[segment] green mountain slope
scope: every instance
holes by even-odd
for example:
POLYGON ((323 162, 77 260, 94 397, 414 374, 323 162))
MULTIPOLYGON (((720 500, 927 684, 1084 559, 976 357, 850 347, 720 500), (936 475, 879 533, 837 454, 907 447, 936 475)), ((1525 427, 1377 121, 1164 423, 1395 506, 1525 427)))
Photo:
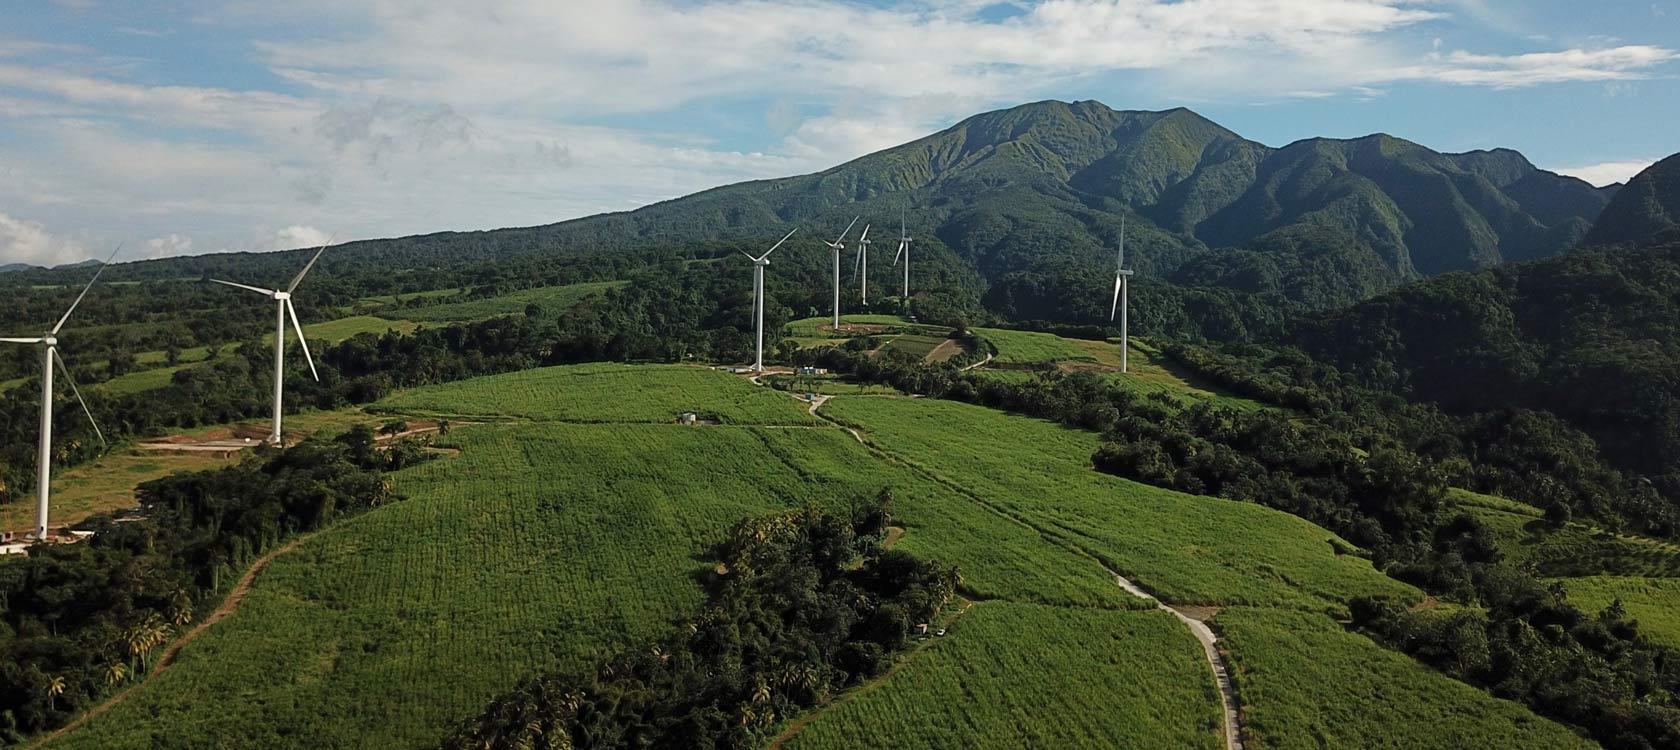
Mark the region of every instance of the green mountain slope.
POLYGON ((1310 318, 1295 328, 1291 341, 1321 360, 1335 364, 1367 384, 1438 404, 1450 412, 1465 413, 1521 408, 1550 411, 1596 439, 1610 463, 1655 478, 1666 495, 1680 488, 1680 348, 1680 241, 1635 251, 1591 250, 1556 258, 1436 278, 1403 288, 1351 308, 1310 318))
POLYGON ((1604 209, 1599 220, 1584 240, 1589 244, 1643 243, 1680 239, 1680 154, 1675 154, 1651 166, 1632 179, 1604 209))
MULTIPOLYGON (((977 115, 938 133, 813 174, 729 185, 638 209, 537 227, 352 243, 343 254, 389 270, 545 254, 635 250, 693 242, 758 238, 796 224, 814 235, 835 232, 857 213, 888 228, 902 213, 929 251, 946 254, 991 281, 1010 273, 1072 267, 1094 273, 1110 263, 1124 217, 1134 266, 1145 276, 1294 295, 1319 308, 1359 300, 1415 277, 1552 255, 1575 244, 1613 193, 1539 169, 1508 149, 1447 155, 1385 134, 1350 140, 1312 139, 1276 148, 1250 141, 1188 110, 1118 111, 1093 101, 1045 101, 977 115)), ((295 264, 296 259, 223 255, 149 262, 129 271, 138 277, 190 277, 236 264, 295 264)))

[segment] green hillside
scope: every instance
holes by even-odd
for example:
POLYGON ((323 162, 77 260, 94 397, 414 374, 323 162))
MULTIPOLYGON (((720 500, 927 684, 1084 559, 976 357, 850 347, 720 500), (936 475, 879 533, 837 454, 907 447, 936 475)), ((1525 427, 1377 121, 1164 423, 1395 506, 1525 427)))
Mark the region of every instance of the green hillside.
POLYGON ((1317 359, 1336 366, 1367 385, 1438 405, 1450 413, 1489 413, 1489 430, 1511 429, 1498 411, 1515 408, 1549 411, 1596 440, 1610 464, 1649 476, 1671 497, 1680 492, 1680 304, 1680 243, 1669 243, 1634 251, 1581 251, 1562 257, 1431 279, 1341 311, 1302 320, 1289 339, 1317 359))
MULTIPOLYGON (((868 443, 830 423, 787 423, 762 395, 802 415, 793 399, 720 372, 680 367, 602 365, 537 370, 517 389, 507 375, 412 391, 386 403, 511 421, 457 425, 441 442, 451 455, 398 472, 396 488, 409 498, 327 528, 275 560, 235 612, 182 650, 175 664, 90 723, 48 746, 118 748, 164 745, 303 747, 427 746, 524 677, 546 668, 581 669, 635 640, 658 633, 702 596, 692 577, 706 565, 703 547, 733 521, 808 502, 834 507, 887 487, 902 531, 894 548, 957 565, 969 605, 948 623, 949 633, 912 650, 884 676, 787 725, 782 746, 1018 747, 1218 746, 1218 695, 1199 649, 1179 622, 1121 591, 1106 568, 1125 572, 1170 602, 1255 605, 1292 613, 1307 628, 1334 629, 1329 617, 1354 596, 1387 594, 1414 601, 1418 592, 1339 552, 1328 532, 1296 518, 1251 504, 1172 493, 1093 472, 1086 461, 1097 436, 983 408, 927 399, 845 396, 828 405, 868 443), (616 405, 607 393, 671 392, 674 381, 703 410, 731 416, 731 424, 688 426, 656 422, 666 400, 656 397, 646 414, 616 405)), ((1408 669, 1406 692, 1312 695, 1257 689, 1243 700, 1255 716, 1325 716, 1369 726, 1396 710, 1412 716, 1452 713, 1452 723, 1410 725, 1407 737, 1427 747, 1519 729, 1502 747, 1566 736, 1557 726, 1413 665, 1360 636, 1345 635, 1335 663, 1363 669, 1372 660, 1408 669)), ((1306 668, 1323 653, 1262 646, 1253 655, 1283 673, 1306 668)), ((1298 731, 1276 722, 1267 737, 1298 731)))
POLYGON ((1642 244, 1680 239, 1680 153, 1656 163, 1633 178, 1604 209, 1593 228, 1583 241, 1587 244, 1642 244))

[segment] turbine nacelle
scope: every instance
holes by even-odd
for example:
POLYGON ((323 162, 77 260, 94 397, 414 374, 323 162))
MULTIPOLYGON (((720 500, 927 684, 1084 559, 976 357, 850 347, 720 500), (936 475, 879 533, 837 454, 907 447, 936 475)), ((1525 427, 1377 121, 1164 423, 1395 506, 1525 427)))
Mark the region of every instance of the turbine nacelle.
POLYGON ((287 292, 276 291, 271 294, 273 300, 282 301, 288 300, 291 298, 291 294, 287 292))

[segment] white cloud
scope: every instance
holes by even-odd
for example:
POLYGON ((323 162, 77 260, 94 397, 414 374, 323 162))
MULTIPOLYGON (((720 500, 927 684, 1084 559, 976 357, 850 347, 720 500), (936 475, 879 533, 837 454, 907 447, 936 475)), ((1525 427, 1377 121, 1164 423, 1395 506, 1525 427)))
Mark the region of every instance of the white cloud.
POLYGON ((144 244, 143 257, 154 258, 188 254, 192 252, 193 242, 191 238, 173 232, 166 236, 149 239, 144 244))
POLYGON ((18 262, 36 265, 50 266, 86 260, 88 256, 81 244, 75 241, 53 235, 38 223, 15 218, 0 212, 0 262, 18 262))
POLYGON ((311 226, 293 225, 279 230, 274 234, 273 241, 267 249, 291 249, 322 246, 333 240, 333 236, 329 233, 311 226))
POLYGON ((1556 169, 1558 173, 1575 177, 1600 187, 1619 182, 1625 182, 1654 163, 1655 159, 1608 162, 1556 169))

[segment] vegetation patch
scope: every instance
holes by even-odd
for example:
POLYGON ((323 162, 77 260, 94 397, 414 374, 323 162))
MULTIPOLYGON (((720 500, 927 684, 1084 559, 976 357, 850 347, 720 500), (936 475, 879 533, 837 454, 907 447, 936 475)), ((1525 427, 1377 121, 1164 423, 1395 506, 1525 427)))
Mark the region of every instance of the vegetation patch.
POLYGON ((890 518, 884 506, 864 503, 842 517, 812 507, 737 523, 712 550, 717 567, 702 579, 708 602, 666 637, 622 652, 583 677, 550 673, 501 697, 444 743, 444 748, 617 746, 621 747, 756 748, 769 738, 782 719, 824 701, 839 690, 885 672, 895 656, 911 643, 912 625, 931 621, 955 595, 956 571, 881 545, 890 518))
POLYGON ((1536 715, 1520 704, 1492 697, 1484 691, 1459 682, 1316 614, 1242 607, 1224 608, 1213 622, 1231 662, 1241 703, 1245 742, 1270 750, 1313 749, 1328 747, 1455 750, 1466 748, 1583 748, 1595 745, 1573 734, 1567 727, 1536 715))
POLYGON ((638 366, 606 363, 535 369, 421 388, 397 394, 377 403, 376 409, 421 414, 486 416, 585 422, 675 422, 684 411, 729 424, 815 425, 821 422, 807 413, 806 408, 784 395, 755 385, 741 377, 703 367, 685 366, 638 366))
POLYGON ((1626 615, 1637 622, 1640 633, 1654 643, 1680 650, 1680 579, 1610 576, 1590 576, 1557 580, 1567 589, 1569 600, 1584 611, 1599 612, 1619 603, 1626 615))
POLYGON ((1339 553, 1335 535, 1294 516, 1260 506, 1162 490, 1093 471, 1089 459, 1101 445, 1099 436, 1036 419, 1010 415, 979 407, 934 399, 840 398, 822 409, 837 419, 864 430, 879 449, 971 496, 974 502, 1036 530, 1054 542, 1083 551, 1173 604, 1266 604, 1332 611, 1360 594, 1382 592, 1417 598, 1415 589, 1380 574, 1363 558, 1339 553))
POLYGON ((866 747, 911 747, 932 750, 1040 747, 1097 749, 1123 747, 1221 748, 1219 699, 1199 646, 1176 619, 1160 611, 1123 612, 982 601, 951 625, 948 633, 913 653, 891 679, 862 689, 824 710, 780 746, 793 750, 821 750, 866 747))
POLYGON ((374 311, 378 316, 401 320, 427 322, 466 322, 504 315, 523 314, 533 305, 549 314, 556 314, 588 297, 624 286, 623 281, 606 281, 522 289, 501 294, 486 295, 457 301, 452 297, 411 297, 408 305, 389 304, 374 311), (432 299, 446 299, 441 303, 433 303, 432 299))

